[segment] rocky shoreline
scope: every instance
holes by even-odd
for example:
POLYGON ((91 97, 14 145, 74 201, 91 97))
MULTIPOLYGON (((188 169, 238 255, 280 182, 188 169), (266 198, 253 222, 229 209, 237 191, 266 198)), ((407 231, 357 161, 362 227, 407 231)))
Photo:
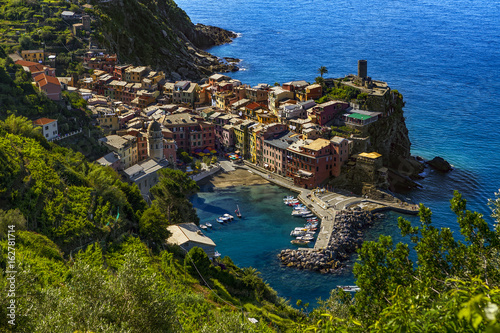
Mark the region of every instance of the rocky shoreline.
POLYGON ((299 269, 305 269, 320 272, 324 274, 329 273, 335 273, 340 271, 345 267, 345 263, 350 257, 363 243, 363 234, 362 230, 370 226, 376 218, 371 212, 360 210, 346 210, 337 212, 332 236, 328 245, 325 249, 317 250, 305 250, 299 249, 295 250, 289 249, 283 250, 277 255, 283 265, 299 269))

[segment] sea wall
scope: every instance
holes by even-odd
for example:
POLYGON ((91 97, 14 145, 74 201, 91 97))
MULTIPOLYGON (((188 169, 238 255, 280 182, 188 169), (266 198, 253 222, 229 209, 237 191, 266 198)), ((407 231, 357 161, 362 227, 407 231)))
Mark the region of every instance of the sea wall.
POLYGON ((363 239, 363 230, 373 223, 375 216, 370 212, 362 210, 344 210, 336 214, 332 233, 329 244, 326 248, 318 250, 301 249, 295 250, 287 249, 280 252, 278 257, 283 265, 300 269, 304 269, 326 273, 334 273, 340 271, 345 267, 345 263, 356 250, 362 245, 363 239))

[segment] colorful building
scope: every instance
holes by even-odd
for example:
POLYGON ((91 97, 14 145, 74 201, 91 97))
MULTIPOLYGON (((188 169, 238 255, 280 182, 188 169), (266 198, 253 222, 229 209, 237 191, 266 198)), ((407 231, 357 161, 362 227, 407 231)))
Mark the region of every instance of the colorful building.
POLYGON ((21 52, 21 57, 26 61, 34 62, 39 63, 43 63, 45 54, 44 50, 24 50, 22 51, 21 52))
POLYGON ((345 110, 349 107, 349 103, 341 101, 330 101, 320 104, 318 104, 310 109, 309 108, 308 114, 309 118, 314 122, 320 125, 320 126, 324 126, 333 119, 335 115, 345 110))

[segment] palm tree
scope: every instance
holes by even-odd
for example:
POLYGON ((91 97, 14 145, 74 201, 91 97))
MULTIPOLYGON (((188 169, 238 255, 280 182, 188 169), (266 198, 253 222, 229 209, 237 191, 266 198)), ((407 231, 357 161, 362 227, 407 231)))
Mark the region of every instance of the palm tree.
POLYGON ((319 73, 322 78, 324 74, 328 73, 328 69, 324 66, 322 66, 318 69, 318 73, 319 73))

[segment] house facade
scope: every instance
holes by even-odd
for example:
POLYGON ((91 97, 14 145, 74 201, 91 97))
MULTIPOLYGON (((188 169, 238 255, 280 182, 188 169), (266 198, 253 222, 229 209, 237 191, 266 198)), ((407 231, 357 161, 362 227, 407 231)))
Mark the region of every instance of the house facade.
POLYGON ((41 127, 43 136, 49 141, 57 137, 58 137, 58 127, 57 120, 53 119, 45 118, 41 118, 34 121, 33 120, 33 125, 41 127))

